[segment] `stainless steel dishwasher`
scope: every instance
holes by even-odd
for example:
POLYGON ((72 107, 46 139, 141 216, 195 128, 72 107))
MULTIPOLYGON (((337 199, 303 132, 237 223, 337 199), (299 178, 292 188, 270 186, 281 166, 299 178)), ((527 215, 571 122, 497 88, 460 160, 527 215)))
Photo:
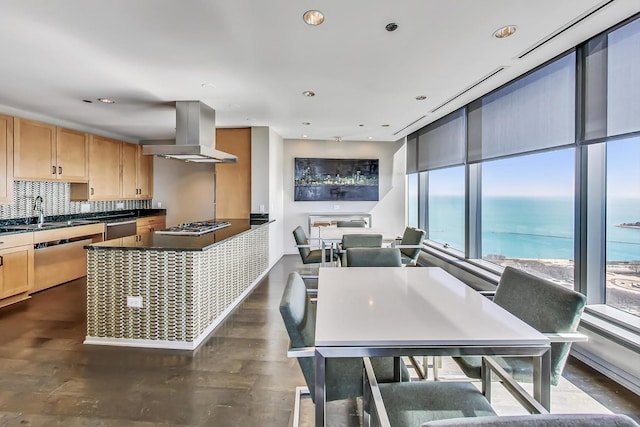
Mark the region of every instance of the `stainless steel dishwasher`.
POLYGON ((135 235, 137 230, 135 218, 128 218, 120 221, 108 222, 105 225, 105 240, 107 240, 134 235, 135 235))

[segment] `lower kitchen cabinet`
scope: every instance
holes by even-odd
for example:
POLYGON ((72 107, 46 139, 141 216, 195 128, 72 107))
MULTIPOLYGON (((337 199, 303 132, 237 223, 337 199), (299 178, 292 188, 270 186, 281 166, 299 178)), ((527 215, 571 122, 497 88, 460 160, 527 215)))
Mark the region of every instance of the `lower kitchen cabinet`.
POLYGON ((0 306, 4 306, 28 298, 28 294, 33 278, 33 245, 29 244, 0 250, 0 306))

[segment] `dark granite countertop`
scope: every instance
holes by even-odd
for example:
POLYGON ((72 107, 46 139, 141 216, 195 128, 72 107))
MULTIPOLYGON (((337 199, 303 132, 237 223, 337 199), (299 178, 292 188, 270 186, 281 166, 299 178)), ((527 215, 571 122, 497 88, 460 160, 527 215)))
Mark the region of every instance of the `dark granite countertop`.
POLYGON ((77 226, 102 222, 115 222, 122 221, 149 216, 162 215, 166 215, 166 209, 135 209, 131 210, 125 210, 64 215, 52 216, 45 217, 45 222, 43 226, 38 226, 36 217, 4 220, 0 220, 0 235, 29 232, 33 232, 77 226))
POLYGON ((92 250, 114 249, 121 250, 144 250, 167 251, 203 251, 211 248, 227 240, 242 234, 248 231, 256 229, 273 221, 269 221, 262 224, 251 224, 249 219, 224 219, 216 218, 216 221, 228 221, 230 226, 208 233, 198 236, 190 236, 168 235, 155 233, 150 233, 114 239, 85 246, 85 248, 92 250))

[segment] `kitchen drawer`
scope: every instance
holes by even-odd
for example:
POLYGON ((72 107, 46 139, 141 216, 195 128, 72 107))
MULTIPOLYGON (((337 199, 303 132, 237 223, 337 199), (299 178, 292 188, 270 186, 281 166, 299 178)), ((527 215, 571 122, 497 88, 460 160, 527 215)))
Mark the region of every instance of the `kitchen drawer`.
POLYGON ((136 225, 137 227, 136 234, 144 234, 160 230, 166 228, 166 216, 150 216, 146 217, 138 218, 136 225))
POLYGON ((25 245, 29 245, 34 243, 34 232, 23 232, 25 233, 8 234, 0 235, 0 250, 3 249, 8 248, 25 245))

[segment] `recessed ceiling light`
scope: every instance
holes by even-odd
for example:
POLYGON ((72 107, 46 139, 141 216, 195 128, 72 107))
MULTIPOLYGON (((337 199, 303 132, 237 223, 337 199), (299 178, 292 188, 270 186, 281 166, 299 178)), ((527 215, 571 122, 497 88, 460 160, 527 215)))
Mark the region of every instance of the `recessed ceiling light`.
POLYGON ((321 11, 315 10, 308 10, 310 11, 306 11, 303 15, 303 21, 309 25, 316 26, 322 24, 324 21, 324 16, 321 11))
POLYGON ((115 101, 109 98, 98 98, 97 100, 102 103, 111 104, 115 103, 115 101))
POLYGON ((308 97, 313 97, 315 96, 315 92, 308 90, 302 92, 303 96, 308 97))
POLYGON ((371 136, 369 136, 368 139, 371 140, 374 138, 371 136))
POLYGON ((336 142, 342 142, 342 137, 338 136, 337 136, 334 138, 336 142))
POLYGON ((308 135, 304 134, 303 133, 302 138, 308 138, 308 135))
POLYGON ((395 23, 391 22, 386 25, 385 28, 388 32, 392 32, 396 30, 398 27, 399 26, 395 23))
POLYGON ((301 124, 307 126, 312 124, 309 122, 301 122, 303 123, 301 124))
POLYGON ((493 36, 500 39, 508 37, 512 35, 516 32, 516 28, 518 28, 514 25, 509 25, 501 28, 500 28, 493 33, 493 36))
POLYGON ((206 82, 201 84, 201 87, 206 88, 210 88, 214 89, 217 87, 212 83, 206 83, 206 82))
POLYGON ((423 95, 419 95, 418 97, 417 95, 415 99, 419 101, 421 101, 426 99, 426 96, 423 95))

